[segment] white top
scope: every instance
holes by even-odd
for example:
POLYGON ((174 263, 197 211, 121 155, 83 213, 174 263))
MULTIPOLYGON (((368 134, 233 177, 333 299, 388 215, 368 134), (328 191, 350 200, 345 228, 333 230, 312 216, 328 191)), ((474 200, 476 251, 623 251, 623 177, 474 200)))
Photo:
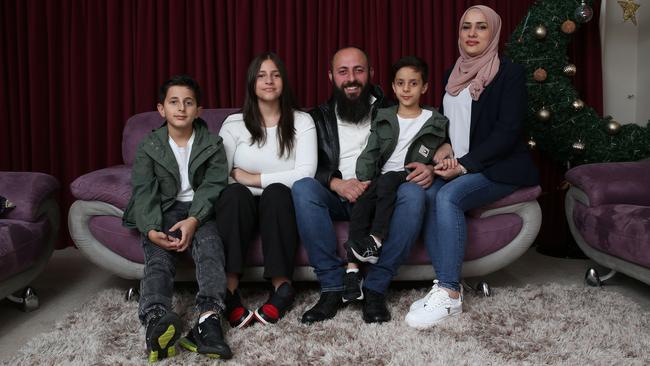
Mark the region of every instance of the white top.
POLYGON ((443 107, 445 116, 449 119, 449 135, 455 158, 459 158, 467 154, 469 151, 471 116, 472 99, 469 90, 468 86, 456 96, 445 93, 443 100, 443 107))
POLYGON ((382 168, 382 174, 391 171, 404 171, 406 155, 417 134, 421 129, 427 120, 432 117, 433 112, 429 110, 423 109, 420 115, 414 118, 403 118, 397 115, 399 126, 399 134, 397 144, 393 152, 382 168))
MULTIPOLYGON (((358 123, 352 123, 341 119, 337 112, 336 114, 337 118, 338 135, 340 151, 339 158, 339 170, 344 180, 356 178, 356 166, 357 160, 363 150, 367 144, 370 133, 372 107, 371 111, 367 117, 358 123)), ((377 99, 373 96, 371 96, 371 105, 377 99)))
MULTIPOLYGON (((245 125, 242 113, 230 115, 223 123, 219 133, 222 138, 228 163, 228 172, 235 168, 240 168, 250 173, 261 173, 261 188, 255 187, 247 187, 255 195, 261 195, 264 188, 273 183, 281 183, 291 188, 295 181, 305 177, 313 177, 316 171, 317 163, 317 140, 314 122, 309 114, 299 111, 294 111, 295 144, 293 150, 289 156, 285 155, 279 157, 279 146, 277 134, 277 126, 266 129, 266 141, 264 145, 260 146, 256 144, 251 145, 251 136, 245 125)), ((233 178, 229 176, 229 183, 235 182, 233 178)))
POLYGON ((181 182, 181 186, 176 198, 177 201, 188 202, 193 200, 194 191, 191 186, 188 173, 190 156, 195 135, 194 130, 185 147, 179 147, 171 137, 168 138, 168 142, 173 152, 178 165, 181 182))

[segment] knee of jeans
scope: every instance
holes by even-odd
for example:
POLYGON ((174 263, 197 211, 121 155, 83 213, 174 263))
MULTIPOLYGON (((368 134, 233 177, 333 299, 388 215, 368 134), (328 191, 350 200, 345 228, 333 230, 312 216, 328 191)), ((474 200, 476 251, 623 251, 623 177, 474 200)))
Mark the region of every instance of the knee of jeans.
POLYGON ((418 209, 423 210, 425 199, 425 192, 423 188, 418 185, 414 183, 407 182, 399 186, 397 193, 397 203, 402 205, 406 205, 412 209, 418 209))
POLYGON ((158 270, 162 270, 168 272, 173 272, 175 268, 175 264, 169 257, 165 256, 155 256, 150 258, 147 264, 148 267, 157 269, 158 270))
POLYGON ((291 189, 291 193, 293 198, 294 204, 297 206, 305 204, 313 200, 317 191, 321 185, 318 181, 313 178, 306 177, 308 178, 303 178, 294 183, 291 189))

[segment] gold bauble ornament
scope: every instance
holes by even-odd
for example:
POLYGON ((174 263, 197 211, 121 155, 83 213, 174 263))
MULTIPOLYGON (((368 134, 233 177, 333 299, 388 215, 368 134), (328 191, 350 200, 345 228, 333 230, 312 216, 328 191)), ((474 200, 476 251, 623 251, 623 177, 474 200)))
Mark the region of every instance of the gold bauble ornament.
POLYGON ((547 73, 545 69, 541 68, 537 68, 534 72, 533 77, 537 82, 542 82, 546 80, 547 78, 547 73))
POLYGON ((572 149, 575 153, 580 154, 584 153, 584 152, 586 149, 586 145, 580 140, 577 141, 572 144, 572 149))
POLYGON ((547 35, 547 30, 545 26, 543 25, 539 25, 534 28, 534 34, 536 38, 540 40, 544 39, 547 35))
POLYGON ((607 133, 610 135, 615 135, 619 133, 621 128, 621 124, 618 122, 614 120, 610 120, 607 124, 606 127, 607 133))
POLYGON ((584 108, 585 104, 584 103, 581 99, 577 99, 572 102, 572 106, 576 112, 584 108))
POLYGON ((527 144, 530 150, 534 150, 535 149, 537 144, 535 140, 532 137, 528 140, 527 144))
POLYGON ((551 116, 551 114, 550 110, 545 107, 542 107, 541 109, 537 111, 536 116, 537 119, 542 122, 546 122, 550 120, 551 116))
POLYGON ((576 28, 576 23, 571 20, 567 20, 562 23, 561 28, 562 32, 566 34, 571 34, 575 32, 576 28))
POLYGON ((575 75, 577 70, 576 65, 572 64, 567 64, 563 69, 563 73, 568 76, 573 76, 575 75))

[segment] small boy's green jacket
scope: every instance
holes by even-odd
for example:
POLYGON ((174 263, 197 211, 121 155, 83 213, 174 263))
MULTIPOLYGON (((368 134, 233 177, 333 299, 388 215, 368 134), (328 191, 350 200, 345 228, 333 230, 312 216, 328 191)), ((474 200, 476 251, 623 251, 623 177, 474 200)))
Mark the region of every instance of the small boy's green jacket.
MULTIPOLYGON (((393 152, 397 145, 399 133, 399 124, 397 116, 398 105, 390 107, 379 109, 371 125, 371 131, 367 145, 357 160, 356 171, 357 179, 361 181, 372 180, 381 174, 381 169, 393 152)), ((433 155, 438 147, 445 141, 448 119, 433 108, 423 107, 433 113, 417 134, 406 155, 404 164, 415 162, 427 164, 432 164, 433 155)))
MULTIPOLYGON (((171 207, 175 201, 181 183, 179 168, 173 152, 168 142, 169 138, 167 124, 164 125, 148 134, 138 147, 132 170, 132 196, 123 216, 123 225, 130 228, 136 228, 146 236, 150 230, 162 231, 162 213, 171 207)), ((222 190, 226 187, 228 174, 226 157, 221 137, 209 133, 206 122, 197 117, 193 123, 195 134, 189 162, 188 174, 194 194, 188 215, 197 218, 201 225, 213 216, 215 204, 222 190)))

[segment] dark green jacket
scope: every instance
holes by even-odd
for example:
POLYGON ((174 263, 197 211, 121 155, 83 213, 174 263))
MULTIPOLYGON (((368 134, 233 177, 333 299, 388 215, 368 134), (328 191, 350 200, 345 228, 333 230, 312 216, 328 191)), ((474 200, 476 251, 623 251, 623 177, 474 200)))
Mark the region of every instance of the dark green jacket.
MULTIPOLYGON (((398 105, 380 109, 372 122, 370 136, 366 147, 357 160, 356 171, 357 178, 361 181, 372 180, 381 174, 381 169, 393 152, 397 145, 399 134, 399 123, 397 117, 398 105)), ((426 164, 432 164, 433 155, 438 147, 445 141, 448 119, 433 108, 422 107, 433 112, 432 116, 428 119, 417 134, 406 155, 405 165, 412 162, 418 162, 426 164)))
MULTIPOLYGON (((145 235, 151 230, 162 231, 162 213, 173 205, 180 187, 180 174, 178 165, 173 152, 168 142, 168 132, 167 123, 150 133, 139 144, 132 170, 132 196, 123 216, 123 225, 130 228, 136 228, 145 235)), ((213 217, 214 206, 222 190, 226 187, 228 174, 226 157, 221 137, 209 133, 206 122, 198 117, 193 124, 195 135, 189 162, 189 179, 195 194, 188 215, 193 216, 202 224, 213 217)))

